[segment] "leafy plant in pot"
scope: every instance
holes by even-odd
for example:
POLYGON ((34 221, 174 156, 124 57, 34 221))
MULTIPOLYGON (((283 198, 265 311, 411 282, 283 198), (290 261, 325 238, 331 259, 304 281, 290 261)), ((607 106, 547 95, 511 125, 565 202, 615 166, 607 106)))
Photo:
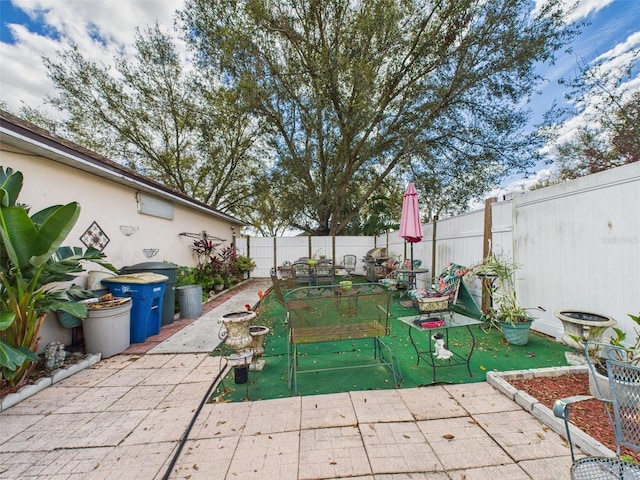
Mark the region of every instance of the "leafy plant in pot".
POLYGON ((0 379, 4 378, 12 388, 25 384, 39 359, 36 353, 39 340, 39 331, 47 313, 54 311, 66 312, 78 318, 84 318, 88 315, 86 305, 72 300, 80 293, 78 286, 60 289, 53 286, 53 282, 68 282, 76 278, 74 274, 82 272, 81 262, 85 260, 95 261, 115 271, 115 268, 102 261, 103 255, 95 250, 88 250, 85 254, 59 258, 56 253, 77 220, 81 206, 76 202, 48 207, 30 216, 28 207, 18 203, 17 199, 23 185, 23 177, 20 172, 0 166, 0 365, 2 372, 0 379))
POLYGON ((501 329, 508 343, 515 345, 526 345, 529 340, 529 330, 534 319, 528 312, 535 309, 544 310, 540 307, 530 308, 522 306, 519 302, 515 286, 515 275, 519 266, 512 261, 495 254, 491 254, 480 262, 470 267, 470 271, 475 275, 484 279, 493 303, 492 307, 485 315, 491 323, 501 329))
POLYGON ((608 343, 604 342, 587 342, 585 345, 585 355, 589 360, 589 389, 592 396, 606 400, 611 400, 606 363, 607 359, 612 359, 636 365, 640 364, 640 332, 637 327, 640 327, 640 312, 638 315, 628 314, 628 317, 636 324, 633 328, 635 336, 633 344, 626 344, 627 336, 626 332, 619 328, 615 327, 611 327, 614 333, 610 338, 608 343))
POLYGON ((214 277, 213 277, 212 281, 213 283, 213 287, 215 292, 219 292, 223 290, 224 288, 224 280, 222 276, 218 275, 214 277))

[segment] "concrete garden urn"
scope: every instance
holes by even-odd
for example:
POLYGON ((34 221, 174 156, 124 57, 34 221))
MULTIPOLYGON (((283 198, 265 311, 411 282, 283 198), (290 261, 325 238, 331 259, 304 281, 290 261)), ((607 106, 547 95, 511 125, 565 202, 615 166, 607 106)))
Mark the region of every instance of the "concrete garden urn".
POLYGON ((236 353, 242 352, 248 348, 252 342, 252 338, 249 330, 249 326, 256 317, 256 313, 252 311, 241 311, 224 314, 221 319, 226 331, 225 344, 236 353))
POLYGON ((252 340, 249 328, 251 323, 256 317, 256 313, 252 311, 247 310, 224 314, 221 319, 224 326, 226 335, 224 339, 225 344, 235 352, 228 358, 229 364, 234 367, 235 383, 247 383, 247 372, 252 361, 253 353, 250 347, 252 340))
POLYGON ((563 323, 564 331, 562 338, 562 343, 583 353, 585 342, 601 342, 603 334, 607 328, 615 326, 617 322, 614 318, 604 315, 590 312, 575 310, 560 310, 553 314, 563 323))
POLYGON ((265 350, 264 347, 264 341, 266 336, 270 331, 268 327, 256 325, 257 326, 250 326, 249 330, 252 340, 249 348, 253 353, 253 357, 249 369, 251 371, 262 371, 266 362, 262 358, 265 350))

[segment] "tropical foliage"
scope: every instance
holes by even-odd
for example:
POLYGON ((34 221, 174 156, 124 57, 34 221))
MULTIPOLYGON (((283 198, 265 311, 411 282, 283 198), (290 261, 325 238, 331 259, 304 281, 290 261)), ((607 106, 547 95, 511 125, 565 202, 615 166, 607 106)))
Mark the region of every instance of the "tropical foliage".
POLYGON ((74 287, 60 289, 53 286, 52 282, 68 282, 74 279, 74 274, 82 271, 81 262, 85 260, 96 261, 115 270, 112 266, 102 261, 103 255, 99 252, 92 250, 82 253, 72 251, 70 255, 61 255, 58 250, 79 217, 80 205, 76 202, 48 207, 30 216, 28 208, 18 203, 18 197, 23 185, 23 177, 21 173, 10 168, 0 167, 0 293, 0 364, 3 376, 11 386, 17 386, 25 382, 35 365, 40 329, 47 312, 64 311, 80 318, 86 317, 86 305, 71 300, 74 294, 81 294, 81 289, 74 287))
POLYGON ((532 13, 530 0, 509 0, 425 2, 316 0, 239 0, 189 0, 178 17, 194 62, 185 67, 180 61, 186 58, 157 26, 138 35, 136 62, 115 58, 113 67, 91 63, 75 47, 45 62, 60 95, 50 100, 70 117, 66 127, 76 141, 127 164, 177 190, 246 221, 262 233, 275 234, 291 228, 318 235, 352 233, 378 229, 382 223, 377 211, 365 212, 376 195, 391 197, 411 179, 416 181, 430 217, 469 208, 469 199, 480 197, 510 171, 524 170, 536 161, 537 138, 522 134, 528 115, 526 104, 538 79, 534 71, 539 62, 551 62, 555 53, 576 31, 563 22, 562 0, 547 0, 532 13))

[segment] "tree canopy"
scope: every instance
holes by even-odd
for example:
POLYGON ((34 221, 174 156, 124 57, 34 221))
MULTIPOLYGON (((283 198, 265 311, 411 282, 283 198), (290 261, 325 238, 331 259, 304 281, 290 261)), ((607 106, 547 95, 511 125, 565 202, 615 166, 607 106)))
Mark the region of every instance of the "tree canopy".
POLYGON ((250 113, 245 111, 232 90, 220 88, 216 79, 203 70, 185 73, 183 64, 169 35, 160 31, 157 25, 137 34, 135 62, 127 61, 124 56, 116 59, 114 68, 88 61, 74 44, 57 59, 44 59, 49 75, 59 91, 59 96, 50 100, 53 105, 69 114, 65 129, 73 140, 98 152, 116 159, 171 188, 197 199, 223 211, 233 212, 245 206, 246 179, 254 176, 258 170, 255 155, 255 144, 261 132, 261 126, 250 113))
POLYGON ((510 169, 525 169, 533 163, 534 139, 521 134, 528 115, 522 107, 537 79, 533 69, 535 63, 548 61, 572 32, 563 22, 559 2, 551 1, 533 15, 528 0, 492 0, 477 2, 458 0, 424 2, 387 0, 278 0, 188 0, 181 15, 187 39, 197 51, 201 66, 219 71, 226 84, 237 91, 249 110, 266 123, 275 161, 269 172, 271 182, 286 203, 295 206, 296 227, 311 233, 339 235, 390 176, 403 184, 412 166, 429 177, 436 176, 440 182, 461 181, 478 196, 510 169))
POLYGON ((591 174, 629 163, 640 161, 640 91, 633 77, 633 69, 640 65, 640 51, 630 52, 628 60, 625 64, 609 69, 603 67, 604 58, 597 61, 591 66, 585 62, 579 65, 579 74, 574 78, 560 81, 568 88, 566 95, 569 105, 565 107, 555 105, 546 113, 545 122, 541 129, 551 147, 550 157, 556 167, 551 177, 542 186, 591 174), (569 122, 573 123, 577 117, 581 122, 574 128, 569 128, 569 122))
POLYGON ((426 202, 429 216, 466 210, 470 199, 479 198, 509 172, 524 171, 535 163, 540 138, 522 133, 528 117, 526 104, 538 80, 534 68, 540 62, 553 62, 554 54, 577 30, 563 22, 562 0, 550 0, 533 13, 530 0, 348 0, 187 0, 178 17, 193 58, 181 58, 168 36, 156 26, 137 36, 135 63, 116 58, 114 68, 87 61, 75 46, 54 60, 44 60, 60 95, 52 102, 70 115, 67 127, 77 142, 117 159, 175 189, 253 224, 259 232, 272 235, 292 227, 313 234, 342 234, 377 230, 400 212, 401 194, 407 181, 413 180, 426 202), (390 199, 385 208, 379 208, 382 198, 390 199))

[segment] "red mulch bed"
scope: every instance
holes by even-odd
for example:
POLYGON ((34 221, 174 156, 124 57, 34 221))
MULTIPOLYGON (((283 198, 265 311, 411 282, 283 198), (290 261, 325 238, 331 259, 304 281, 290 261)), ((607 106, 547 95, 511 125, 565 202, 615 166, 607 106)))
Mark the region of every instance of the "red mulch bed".
MULTIPOLYGON (((555 400, 576 395, 589 395, 588 380, 588 374, 571 374, 554 377, 538 377, 530 379, 509 381, 513 386, 528 393, 548 408, 552 409, 555 400)), ((606 414, 604 404, 597 400, 588 400, 573 404, 570 408, 570 422, 615 452, 616 448, 613 433, 606 414)), ((623 448, 621 453, 631 455, 636 461, 640 461, 640 454, 628 449, 623 448)))

